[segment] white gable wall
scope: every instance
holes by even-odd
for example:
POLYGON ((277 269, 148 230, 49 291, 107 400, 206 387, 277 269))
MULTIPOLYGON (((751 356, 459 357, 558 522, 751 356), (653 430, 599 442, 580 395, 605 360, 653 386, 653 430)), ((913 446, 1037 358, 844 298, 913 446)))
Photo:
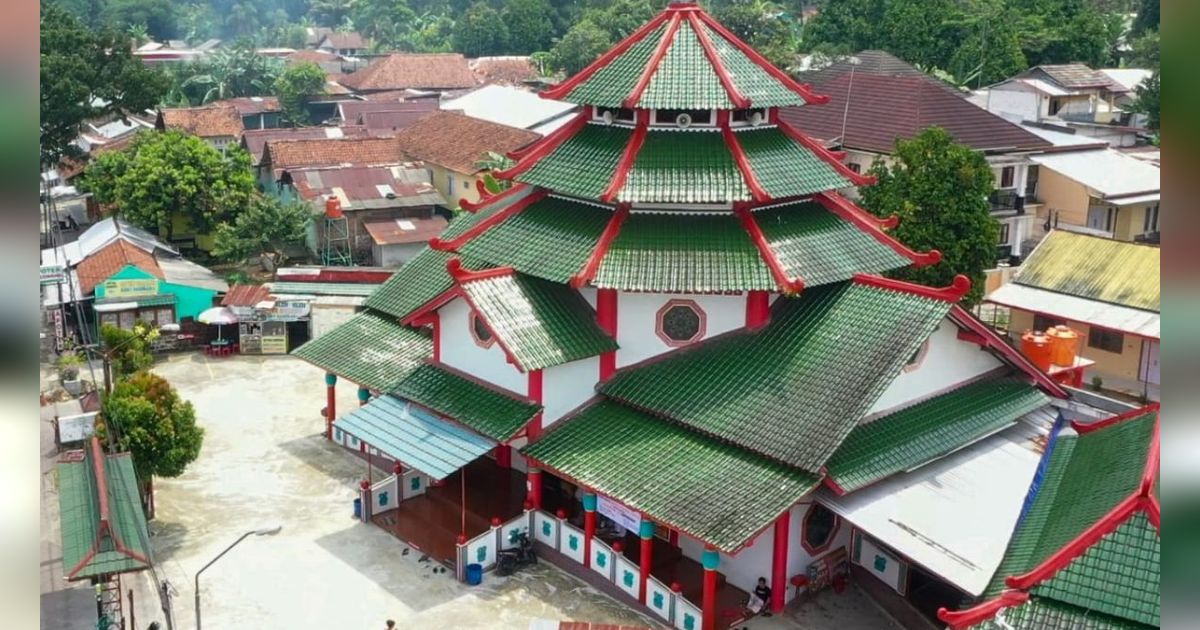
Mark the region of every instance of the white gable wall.
MULTIPOLYGON (((745 294, 733 295, 709 295, 634 293, 621 292, 618 296, 618 314, 617 337, 619 348, 616 357, 616 366, 620 368, 674 349, 663 342, 656 333, 656 314, 669 300, 692 299, 705 312, 706 324, 703 340, 730 330, 744 327, 746 315, 746 298, 745 294)), ((591 302, 595 299, 584 294, 591 302)))
POLYGON ((957 384, 1000 367, 1004 364, 993 355, 976 344, 957 339, 958 327, 947 317, 930 337, 928 350, 916 369, 901 373, 891 384, 871 409, 869 415, 891 409, 923 397, 951 388, 957 384))
POLYGON ((547 368, 543 372, 543 403, 544 409, 542 423, 543 429, 548 427, 595 394, 595 386, 599 377, 599 357, 590 357, 583 359, 547 368))
POLYGON ((509 363, 503 350, 497 341, 487 348, 480 347, 474 340, 469 327, 470 308, 462 298, 455 298, 438 310, 441 360, 446 365, 521 395, 528 395, 528 376, 509 363))

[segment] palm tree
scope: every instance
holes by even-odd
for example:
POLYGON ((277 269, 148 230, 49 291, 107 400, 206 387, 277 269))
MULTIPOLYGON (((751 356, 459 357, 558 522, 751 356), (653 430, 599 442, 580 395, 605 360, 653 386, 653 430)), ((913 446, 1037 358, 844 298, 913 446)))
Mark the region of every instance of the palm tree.
POLYGON ((150 39, 147 26, 145 23, 135 23, 129 25, 126 31, 133 41, 134 48, 139 47, 149 41, 150 39))

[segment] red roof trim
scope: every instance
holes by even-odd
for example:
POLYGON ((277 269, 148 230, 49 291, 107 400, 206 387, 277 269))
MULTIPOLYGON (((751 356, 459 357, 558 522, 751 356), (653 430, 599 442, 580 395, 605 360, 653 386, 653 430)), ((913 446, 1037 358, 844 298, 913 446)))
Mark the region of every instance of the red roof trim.
POLYGON ((713 68, 734 106, 738 108, 747 108, 751 106, 751 101, 740 92, 721 60, 707 32, 701 24, 700 17, 706 14, 702 11, 693 11, 686 14, 689 24, 699 40, 706 57, 713 68))
POLYGON ((784 293, 799 293, 805 286, 802 278, 789 279, 782 264, 774 252, 749 208, 743 204, 737 204, 734 210, 740 220, 742 225, 758 250, 763 260, 768 266, 776 283, 784 293))
POLYGON ((524 184, 515 184, 509 188, 493 195, 485 195, 478 200, 473 202, 462 198, 459 203, 460 207, 469 212, 474 213, 485 207, 504 200, 518 192, 529 187, 524 184))
POLYGON ((481 220, 458 236, 449 240, 443 240, 439 238, 431 239, 430 244, 431 248, 442 251, 455 250, 473 238, 522 211, 529 206, 545 198, 549 193, 544 189, 539 189, 505 208, 488 217, 481 220))
POLYGON ((892 279, 872 274, 856 273, 853 277, 855 283, 908 293, 920 296, 957 304, 970 289, 970 280, 964 274, 959 274, 954 277, 951 285, 939 288, 920 285, 900 280, 892 279))
POLYGON ((107 528, 110 522, 110 512, 108 498, 108 487, 104 460, 105 456, 98 437, 93 437, 91 442, 92 460, 93 471, 96 478, 101 525, 102 529, 107 528))
POLYGON ((827 191, 813 195, 813 199, 841 218, 850 222, 882 243, 888 246, 901 255, 913 261, 914 265, 920 267, 935 264, 941 260, 941 252, 935 249, 925 253, 918 253, 904 245, 893 237, 883 232, 880 223, 866 211, 834 191, 827 191))
POLYGON ((630 213, 630 204, 620 204, 613 214, 597 242, 596 247, 580 272, 571 278, 570 285, 575 288, 579 288, 591 282, 601 263, 612 243, 619 234, 622 225, 630 213))
POLYGON ((493 177, 504 180, 510 180, 527 171, 545 157, 553 152, 563 143, 572 136, 579 132, 588 122, 590 116, 587 109, 580 111, 570 122, 539 141, 531 145, 531 149, 523 156, 517 164, 507 169, 493 171, 493 177))
POLYGON ((825 476, 823 479, 823 483, 838 496, 843 496, 847 493, 845 489, 841 487, 833 477, 829 476, 825 476))
POLYGON ((1153 426, 1150 448, 1146 464, 1139 489, 1139 495, 1144 498, 1150 499, 1154 498, 1153 492, 1155 483, 1159 474, 1160 462, 1160 422, 1159 417, 1156 413, 1153 426))
MULTIPOLYGON (((573 122, 575 117, 573 116, 567 124, 554 130, 543 138, 519 148, 508 151, 505 155, 510 158, 516 160, 520 160, 541 144, 558 135, 566 132, 562 131, 573 122)), ((583 115, 587 119, 591 119, 594 114, 594 108, 591 106, 584 106, 575 116, 583 115)))
POLYGON ((970 608, 958 611, 950 611, 943 607, 939 608, 937 612, 938 618, 953 630, 961 630, 983 622, 994 617, 1001 609, 1017 607, 1029 601, 1029 594, 1018 591, 1006 591, 997 597, 970 608))
MULTIPOLYGON (((455 368, 435 359, 427 359, 425 363, 474 383, 501 395, 530 404, 541 406, 540 402, 529 396, 501 386, 464 371, 455 368)), ((432 410, 435 414, 448 418, 455 419, 439 412, 432 410)), ((511 435, 508 440, 514 439, 511 435)))
POLYGON ((875 177, 854 172, 843 162, 836 157, 834 153, 802 132, 789 125, 788 123, 778 116, 778 109, 773 111, 774 122, 783 133, 809 150, 828 163, 841 175, 857 186, 871 185, 877 181, 875 177))
POLYGON ((609 185, 599 197, 600 201, 611 202, 623 187, 630 171, 644 143, 648 130, 650 110, 642 109, 637 112, 637 125, 614 172, 613 177, 609 185))
POLYGON ((828 96, 815 94, 807 87, 797 82, 744 42, 704 11, 698 11, 699 19, 744 54, 753 62, 790 90, 804 98, 807 104, 822 104, 830 101, 828 96))
POLYGON ((1061 399, 1069 398, 1069 396, 1059 383, 1037 367, 1024 355, 1002 338, 993 330, 965 309, 956 304, 951 308, 950 316, 959 326, 964 326, 984 339, 988 348, 999 353, 1010 362, 1028 375, 1049 394, 1061 399))
POLYGON ((465 268, 458 257, 454 257, 447 260, 446 267, 449 274, 455 281, 460 284, 482 280, 508 276, 515 274, 515 269, 509 266, 492 268, 481 270, 470 270, 465 268))
POLYGON ((1071 420, 1071 428, 1081 435, 1100 430, 1121 422, 1141 417, 1151 412, 1157 412, 1160 407, 1160 402, 1152 402, 1145 406, 1135 409, 1094 422, 1081 422, 1078 420, 1071 420))
POLYGON ((439 308, 458 296, 460 289, 456 286, 452 286, 413 311, 400 321, 405 325, 418 327, 430 322, 426 318, 432 315, 439 308))
POLYGON ((668 13, 663 11, 605 53, 578 73, 563 82, 540 93, 542 98, 549 99, 561 100, 582 83, 602 68, 606 66, 634 45, 646 37, 668 19, 668 13))
POLYGON ((677 32, 684 13, 676 11, 672 17, 664 35, 653 53, 648 60, 642 74, 630 94, 621 105, 627 108, 632 108, 636 107, 645 90, 658 68, 663 58, 669 49, 677 32))
POLYGON ((1158 499, 1152 495, 1145 499, 1149 506, 1145 509, 1148 518, 1154 527, 1161 532, 1161 508, 1158 499))
POLYGON ((760 203, 769 202, 772 198, 759 182, 739 141, 729 125, 729 110, 724 110, 718 113, 718 123, 721 127, 721 131, 726 144, 751 193, 754 200, 760 203))

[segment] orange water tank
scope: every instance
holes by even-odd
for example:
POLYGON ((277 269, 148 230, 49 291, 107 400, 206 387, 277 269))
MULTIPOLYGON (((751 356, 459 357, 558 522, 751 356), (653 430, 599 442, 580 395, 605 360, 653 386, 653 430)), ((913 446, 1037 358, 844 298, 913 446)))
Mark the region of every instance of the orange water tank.
POLYGON ((1054 365, 1063 366, 1073 366, 1078 352, 1079 334, 1065 325, 1058 325, 1047 330, 1045 335, 1049 338, 1050 346, 1051 361, 1054 365))
POLYGON ((334 196, 329 196, 326 201, 325 213, 327 217, 336 219, 343 217, 340 200, 334 196))
POLYGON ((1049 369, 1051 364, 1051 345, 1050 340, 1042 331, 1025 331, 1021 338, 1021 351, 1040 369, 1044 371, 1049 369))

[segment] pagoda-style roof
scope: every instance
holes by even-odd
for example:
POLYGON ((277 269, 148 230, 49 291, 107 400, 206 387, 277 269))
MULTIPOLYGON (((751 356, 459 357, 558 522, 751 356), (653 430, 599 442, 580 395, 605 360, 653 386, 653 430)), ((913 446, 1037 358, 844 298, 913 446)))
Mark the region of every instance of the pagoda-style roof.
POLYGON ((433 343, 428 331, 403 326, 394 316, 369 309, 355 315, 349 320, 325 334, 298 347, 292 354, 312 364, 361 386, 380 391, 388 391, 432 355, 433 343))
POLYGON ((608 107, 675 109, 736 109, 801 105, 826 101, 795 81, 739 39, 693 2, 673 2, 666 9, 576 75, 544 92, 543 97, 580 104, 608 107))
POLYGON ((450 418, 495 441, 504 442, 510 439, 541 410, 541 406, 530 400, 485 384, 440 364, 428 363, 418 367, 391 389, 390 393, 450 418))
POLYGON ((960 612, 939 611, 939 617, 953 629, 1116 628, 1157 628, 1161 622, 1160 589, 1159 424, 1157 404, 1090 424, 1071 423, 1075 433, 1061 432, 1051 442, 1042 478, 1032 491, 1032 500, 1018 527, 983 603, 960 612))

